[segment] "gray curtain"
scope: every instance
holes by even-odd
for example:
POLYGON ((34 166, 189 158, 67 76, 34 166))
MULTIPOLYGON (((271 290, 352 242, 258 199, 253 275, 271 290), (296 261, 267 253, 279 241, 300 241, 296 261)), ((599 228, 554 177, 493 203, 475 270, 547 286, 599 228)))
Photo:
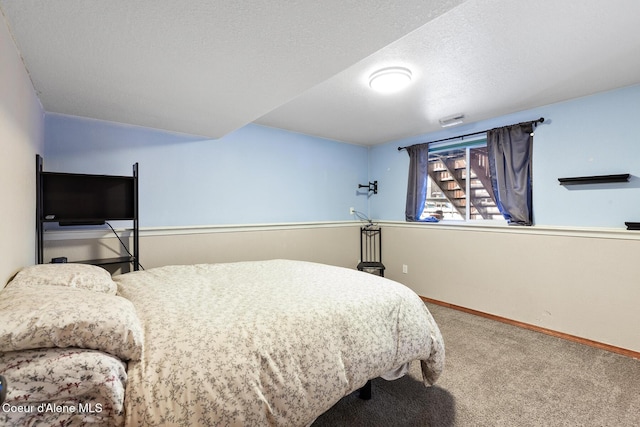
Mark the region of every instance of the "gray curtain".
POLYGON ((407 195, 405 214, 406 221, 412 221, 410 222, 420 221, 420 217, 424 209, 426 199, 428 176, 428 151, 429 143, 424 143, 406 147, 410 159, 408 180, 407 195))
POLYGON ((491 180, 498 208, 510 225, 532 225, 532 189, 531 166, 533 121, 505 127, 493 129, 487 132, 487 142, 491 180))

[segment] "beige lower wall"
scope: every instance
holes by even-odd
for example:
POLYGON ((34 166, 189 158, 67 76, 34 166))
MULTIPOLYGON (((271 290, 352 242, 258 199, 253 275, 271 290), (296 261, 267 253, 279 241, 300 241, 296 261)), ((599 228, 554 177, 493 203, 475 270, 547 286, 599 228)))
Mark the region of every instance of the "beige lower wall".
MULTIPOLYGON (((143 267, 147 269, 164 265, 243 261, 282 258, 303 260, 353 268, 357 265, 359 256, 359 223, 338 223, 333 225, 329 224, 233 227, 204 228, 199 230, 188 229, 142 230, 140 234, 140 261, 143 267)), ((65 256, 71 261, 122 256, 127 254, 121 250, 118 240, 109 232, 71 232, 59 231, 46 235, 44 259, 47 263, 54 257, 65 256)))
POLYGON ((168 235, 154 235, 141 238, 141 260, 145 268, 171 264, 182 264, 272 259, 280 258, 310 261, 346 267, 356 267, 359 255, 358 236, 359 230, 356 224, 351 226, 328 226, 304 228, 283 228, 217 232, 200 234, 168 235))
MULTIPOLYGON (((541 232, 539 228, 491 229, 383 223, 383 260, 387 268, 386 277, 404 283, 422 296, 638 352, 640 348, 640 260, 640 237, 636 234, 615 233, 541 232), (408 273, 401 272, 403 264, 407 265, 408 273)), ((358 223, 298 226, 222 228, 195 230, 142 230, 141 235, 140 261, 146 269, 169 264, 183 264, 284 258, 304 260, 354 268, 359 258, 358 223)), ((45 261, 54 256, 68 256, 70 260, 77 259, 118 256, 117 240, 107 234, 97 240, 82 238, 69 240, 68 234, 60 239, 49 236, 45 253, 45 261)))
POLYGON ((542 233, 538 230, 520 230, 511 232, 465 228, 448 228, 427 225, 417 226, 385 224, 383 255, 388 277, 405 284, 422 296, 603 343, 640 352, 640 240, 634 238, 591 235, 556 232, 542 233), (402 273, 402 265, 407 265, 407 274, 402 273))

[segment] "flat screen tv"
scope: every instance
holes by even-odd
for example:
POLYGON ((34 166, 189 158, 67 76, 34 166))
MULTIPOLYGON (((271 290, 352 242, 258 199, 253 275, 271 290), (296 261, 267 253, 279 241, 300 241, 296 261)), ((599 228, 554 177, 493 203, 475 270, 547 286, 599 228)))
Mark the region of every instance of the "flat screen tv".
POLYGON ((48 222, 57 222, 61 225, 79 225, 102 224, 107 220, 135 220, 135 177, 42 172, 41 176, 42 194, 42 220, 48 222))

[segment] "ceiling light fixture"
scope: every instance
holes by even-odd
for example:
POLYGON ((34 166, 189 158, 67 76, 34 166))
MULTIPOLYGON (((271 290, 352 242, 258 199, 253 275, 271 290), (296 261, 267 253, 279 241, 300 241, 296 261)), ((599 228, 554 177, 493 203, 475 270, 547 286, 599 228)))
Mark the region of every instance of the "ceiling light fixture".
POLYGON ((384 93, 390 93, 398 91, 407 86, 411 82, 412 74, 409 69, 402 67, 387 67, 379 70, 371 74, 369 78, 369 84, 372 89, 384 93))
POLYGON ((448 117, 442 118, 439 121, 441 127, 448 127, 457 125, 463 123, 465 115, 460 113, 461 114, 456 114, 448 117))

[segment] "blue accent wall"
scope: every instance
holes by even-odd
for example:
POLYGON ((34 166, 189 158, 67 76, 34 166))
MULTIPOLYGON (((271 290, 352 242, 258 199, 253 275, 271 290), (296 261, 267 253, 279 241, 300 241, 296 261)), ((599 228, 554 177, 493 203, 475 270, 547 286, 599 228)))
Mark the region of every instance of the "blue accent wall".
POLYGON ((248 125, 222 138, 215 140, 108 122, 55 114, 46 114, 44 170, 80 173, 131 175, 133 163, 140 162, 140 223, 142 227, 235 224, 255 224, 351 220, 350 207, 362 212, 367 212, 367 197, 356 192, 358 183, 368 182, 368 148, 256 125, 248 125))
POLYGON ((370 200, 370 216, 382 220, 404 220, 408 167, 409 161, 406 151, 398 151, 397 147, 470 133, 544 117, 546 121, 535 129, 533 157, 533 211, 535 225, 619 228, 625 228, 624 221, 640 222, 640 133, 636 127, 640 120, 640 84, 629 87, 563 102, 437 132, 375 146, 370 151, 370 179, 381 182, 379 194, 370 200), (565 177, 616 174, 628 173, 632 175, 629 183, 592 185, 567 187, 559 185, 558 178, 565 177))

